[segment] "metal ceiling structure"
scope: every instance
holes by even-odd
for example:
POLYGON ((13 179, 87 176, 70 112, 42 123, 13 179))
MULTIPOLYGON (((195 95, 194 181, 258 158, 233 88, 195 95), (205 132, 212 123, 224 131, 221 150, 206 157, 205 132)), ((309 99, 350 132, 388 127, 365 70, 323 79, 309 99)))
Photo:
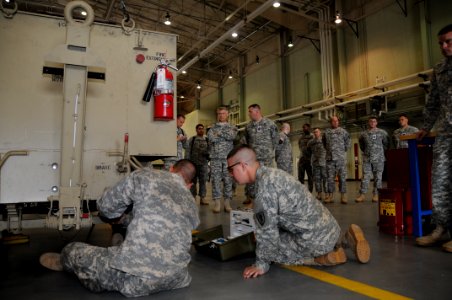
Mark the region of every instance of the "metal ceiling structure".
MULTIPOLYGON (((218 86, 223 82, 232 71, 237 72, 237 59, 254 50, 273 38, 305 36, 310 35, 314 37, 319 26, 318 10, 327 8, 334 13, 334 1, 328 0, 292 0, 278 1, 282 5, 277 8, 273 7, 273 0, 131 0, 84 0, 94 8, 96 22, 130 26, 130 19, 135 23, 135 29, 140 29, 171 33, 178 35, 177 52, 177 67, 188 72, 178 77, 178 95, 185 95, 185 99, 194 99, 196 92, 196 83, 201 82, 218 86), (230 34, 237 29, 238 36, 234 39, 230 34), (172 25, 165 25, 164 22, 169 17, 172 25)), ((15 0, 20 11, 59 16, 63 16, 65 6, 70 0, 15 0)))

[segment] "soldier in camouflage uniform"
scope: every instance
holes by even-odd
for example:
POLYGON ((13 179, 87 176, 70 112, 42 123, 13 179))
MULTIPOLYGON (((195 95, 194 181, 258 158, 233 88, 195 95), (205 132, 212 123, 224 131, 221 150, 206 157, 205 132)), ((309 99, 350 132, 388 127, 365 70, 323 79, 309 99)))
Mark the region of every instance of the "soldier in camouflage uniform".
POLYGON ((220 201, 221 197, 221 184, 223 181, 224 212, 229 212, 233 209, 231 208, 232 192, 232 179, 227 170, 227 166, 226 157, 233 147, 234 140, 237 135, 237 128, 234 126, 228 123, 229 112, 227 107, 219 107, 217 110, 217 118, 218 122, 213 125, 209 130, 207 136, 209 149, 210 159, 212 190, 212 198, 214 201, 213 213, 219 213, 221 209, 221 205, 220 201))
POLYGON ((178 114, 177 117, 176 123, 177 127, 176 131, 177 151, 177 156, 175 157, 168 157, 164 159, 164 168, 165 170, 169 170, 172 165, 177 161, 183 158, 184 158, 183 150, 187 148, 187 137, 183 129, 181 128, 185 122, 185 116, 181 114, 178 114))
POLYGON ((419 129, 415 127, 408 124, 409 119, 408 118, 406 114, 401 114, 399 117, 399 124, 401 127, 397 129, 393 132, 393 139, 394 145, 396 149, 404 148, 408 148, 408 141, 406 140, 400 140, 400 136, 412 134, 416 133, 419 129))
POLYGON ((190 191, 191 181, 195 174, 195 167, 189 160, 181 160, 171 167, 171 172, 150 169, 146 168, 132 173, 123 179, 114 187, 106 191, 98 203, 99 212, 104 216, 111 219, 120 218, 129 205, 133 203, 132 218, 128 226, 126 238, 120 246, 114 246, 107 248, 94 246, 78 242, 70 243, 60 253, 45 253, 39 258, 42 265, 53 270, 73 272, 84 286, 93 292, 108 291, 118 291, 125 296, 130 297, 143 296, 161 291, 185 287, 189 285, 191 278, 187 269, 190 259, 191 231, 199 225, 198 210, 190 191))
POLYGON ((207 205, 210 203, 205 199, 206 195, 206 184, 208 173, 208 146, 207 139, 204 135, 204 125, 199 123, 196 127, 196 136, 191 137, 188 142, 188 146, 185 153, 186 158, 190 160, 195 164, 196 168, 196 175, 193 180, 193 184, 191 188, 192 194, 195 198, 197 194, 201 197, 200 198, 200 205, 207 205), (199 189, 198 193, 197 192, 197 187, 196 186, 199 181, 199 189))
POLYGON ((289 136, 288 135, 290 132, 290 125, 287 123, 282 123, 280 130, 280 138, 278 143, 275 149, 275 157, 276 163, 278 168, 285 171, 290 174, 292 174, 292 149, 289 136))
POLYGON ((310 128, 311 128, 310 124, 303 124, 303 132, 299 139, 298 144, 300 152, 300 156, 298 164, 298 178, 300 182, 304 184, 305 174, 306 173, 308 180, 308 187, 310 192, 314 191, 313 190, 313 177, 311 161, 311 154, 310 150, 307 145, 315 136, 310 132, 310 128))
MULTIPOLYGON (((251 120, 245 127, 245 132, 242 143, 251 146, 255 151, 259 162, 264 166, 271 167, 273 164, 275 148, 278 143, 280 138, 276 124, 271 120, 263 116, 259 104, 253 104, 248 107, 248 113, 251 120)), ((247 184, 245 191, 247 198, 242 204, 251 204, 255 196, 255 189, 254 184, 247 184)))
POLYGON ((321 131, 318 127, 313 130, 314 138, 309 141, 307 146, 308 150, 311 154, 311 162, 313 174, 313 179, 316 191, 317 191, 317 199, 323 201, 324 199, 324 193, 326 190, 327 179, 326 170, 326 151, 323 145, 321 131))
POLYGON ((239 184, 255 182, 257 191, 253 209, 256 227, 256 263, 244 269, 243 276, 247 278, 255 277, 265 274, 269 269, 270 263, 275 262, 284 264, 309 265, 323 265, 330 266, 345 263, 347 259, 342 246, 349 245, 355 252, 356 258, 362 263, 368 262, 370 257, 370 248, 360 228, 356 225, 350 226, 345 239, 341 237, 341 231, 337 222, 328 209, 315 199, 305 186, 292 176, 281 170, 263 166, 257 161, 255 151, 248 146, 243 145, 228 153, 228 168, 234 178, 239 184))
POLYGON ((374 185, 372 202, 378 202, 378 189, 382 187, 382 175, 384 170, 385 152, 389 145, 389 137, 386 131, 379 128, 377 128, 378 122, 376 117, 370 117, 368 120, 368 128, 366 131, 362 132, 359 138, 359 144, 360 148, 363 153, 363 176, 359 193, 359 196, 354 200, 359 203, 365 201, 365 195, 367 191, 371 176, 373 173, 374 181, 374 185))
POLYGON ((452 65, 452 24, 450 24, 440 30, 438 34, 439 45, 445 58, 442 62, 435 66, 431 81, 431 91, 424 110, 424 124, 418 135, 419 140, 423 138, 433 127, 436 122, 437 133, 433 150, 432 177, 432 222, 437 226, 431 234, 416 239, 416 244, 422 246, 429 246, 434 245, 442 240, 443 236, 449 231, 448 242, 442 244, 442 248, 448 252, 452 252, 452 171, 452 65))
POLYGON ((345 196, 346 192, 347 166, 346 167, 347 161, 346 153, 350 148, 351 142, 349 133, 344 129, 339 126, 339 120, 337 116, 333 116, 330 120, 331 128, 326 129, 322 138, 326 152, 327 187, 327 194, 324 202, 329 203, 334 202, 335 180, 337 175, 339 179, 339 190, 341 194, 341 203, 346 205, 347 201, 345 196))

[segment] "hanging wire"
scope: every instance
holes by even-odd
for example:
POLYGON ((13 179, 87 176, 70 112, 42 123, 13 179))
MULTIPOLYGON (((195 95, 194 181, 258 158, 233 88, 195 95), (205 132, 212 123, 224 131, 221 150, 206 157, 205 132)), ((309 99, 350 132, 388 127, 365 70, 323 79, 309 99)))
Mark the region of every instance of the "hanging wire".
POLYGON ((126 6, 124 0, 121 0, 120 4, 123 15, 124 16, 125 22, 129 22, 130 17, 128 12, 127 11, 126 6))

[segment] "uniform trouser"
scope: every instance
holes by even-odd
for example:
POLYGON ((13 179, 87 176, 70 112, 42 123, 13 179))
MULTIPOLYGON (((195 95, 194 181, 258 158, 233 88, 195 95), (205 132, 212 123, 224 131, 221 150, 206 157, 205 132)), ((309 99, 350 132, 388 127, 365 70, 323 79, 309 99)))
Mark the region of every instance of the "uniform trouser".
POLYGON ((135 276, 113 268, 109 265, 113 252, 117 247, 106 248, 94 246, 78 242, 68 244, 62 251, 61 256, 64 270, 75 274, 86 288, 93 292, 110 291, 117 291, 128 297, 134 297, 143 296, 165 290, 180 288, 188 286, 191 280, 191 278, 186 269, 175 275, 169 276, 166 278, 148 278, 135 276))
POLYGON ((194 178, 193 179, 193 184, 191 188, 191 192, 194 197, 198 195, 203 198, 206 196, 206 184, 208 172, 208 168, 207 164, 204 164, 200 165, 196 165, 196 174, 194 178), (199 188, 197 193, 197 191, 197 183, 199 183, 199 188))
POLYGON ((433 148, 432 177, 432 222, 438 225, 440 225, 451 230, 452 235, 452 136, 437 136, 433 148))
POLYGON ((210 164, 211 170, 212 194, 212 200, 216 200, 221 198, 221 184, 223 181, 223 193, 224 199, 232 199, 232 178, 229 173, 227 169, 227 159, 219 159, 215 158, 211 160, 210 164))
POLYGON ((373 194, 378 196, 378 191, 382 186, 382 176, 384 168, 384 161, 374 162, 364 161, 363 164, 363 177, 361 182, 360 193, 361 194, 366 194, 368 189, 368 186, 372 175, 373 173, 374 183, 373 194))
POLYGON ((316 191, 318 192, 322 192, 327 190, 327 180, 326 167, 324 166, 313 166, 313 179, 316 191))
POLYGON ((304 184, 305 172, 308 178, 308 187, 310 192, 314 191, 313 190, 313 176, 311 162, 312 161, 301 158, 300 159, 298 163, 298 180, 303 184, 304 184))
MULTIPOLYGON (((255 185, 255 183, 250 183, 245 185, 245 194, 250 197, 254 199, 256 194, 255 185)), ((269 158, 265 159, 258 159, 259 164, 262 166, 268 167, 272 167, 273 165, 273 158, 269 158)))
POLYGON ((326 162, 327 182, 327 193, 333 193, 335 190, 335 181, 336 175, 338 176, 339 180, 339 189, 340 193, 346 193, 346 180, 347 176, 346 161, 344 160, 330 160, 326 162))

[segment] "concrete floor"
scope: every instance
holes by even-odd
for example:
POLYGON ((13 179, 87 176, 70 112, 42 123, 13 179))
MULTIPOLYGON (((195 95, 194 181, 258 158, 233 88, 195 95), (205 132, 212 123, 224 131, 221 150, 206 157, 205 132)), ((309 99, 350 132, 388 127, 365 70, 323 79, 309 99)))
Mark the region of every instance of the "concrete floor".
MULTIPOLYGON (((395 237, 391 235, 380 233, 377 225, 378 217, 378 205, 369 201, 359 204, 354 203, 358 186, 357 182, 348 182, 349 205, 342 205, 337 202, 327 206, 344 229, 351 223, 359 224, 364 230, 372 248, 372 259, 367 265, 359 264, 352 257, 346 264, 334 267, 303 267, 299 273, 274 264, 267 274, 256 279, 243 279, 241 275, 244 267, 253 263, 254 258, 243 258, 225 262, 221 262, 198 253, 192 248, 192 261, 189 268, 193 279, 189 288, 160 293, 139 299, 260 299, 364 299, 369 298, 392 299, 451 299, 452 287, 452 254, 443 252, 440 247, 422 248, 414 246, 414 237, 395 237), (317 270, 322 271, 313 278, 307 275, 317 270), (328 275, 338 276, 332 278, 328 275)), ((76 299, 125 299, 120 293, 108 292, 98 294, 87 291, 72 274, 50 271, 40 266, 38 260, 41 253, 49 251, 60 251, 65 244, 74 240, 83 241, 102 246, 108 246, 111 232, 108 225, 98 224, 88 239, 88 229, 61 232, 51 229, 24 229, 23 233, 29 235, 30 239, 29 243, 1 247, 0 274, 0 299, 29 299, 42 300, 63 299, 67 300, 76 299)), ((229 231, 229 215, 225 213, 213 214, 210 207, 200 205, 201 230, 221 224, 229 231)), ((238 187, 238 193, 233 203, 233 207, 240 206, 243 199, 243 187, 238 187)))

